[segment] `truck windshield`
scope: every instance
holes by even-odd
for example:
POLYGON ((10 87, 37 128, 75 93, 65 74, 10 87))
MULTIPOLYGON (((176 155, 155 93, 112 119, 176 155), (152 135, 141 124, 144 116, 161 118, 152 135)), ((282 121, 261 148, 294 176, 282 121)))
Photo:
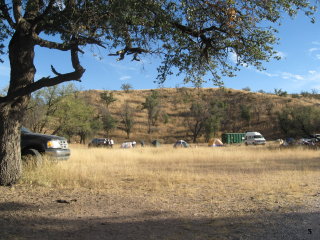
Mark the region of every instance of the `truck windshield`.
POLYGON ((254 138, 263 138, 262 135, 255 135, 254 138))
POLYGON ((32 132, 28 129, 24 127, 21 127, 21 132, 24 133, 30 133, 32 132))

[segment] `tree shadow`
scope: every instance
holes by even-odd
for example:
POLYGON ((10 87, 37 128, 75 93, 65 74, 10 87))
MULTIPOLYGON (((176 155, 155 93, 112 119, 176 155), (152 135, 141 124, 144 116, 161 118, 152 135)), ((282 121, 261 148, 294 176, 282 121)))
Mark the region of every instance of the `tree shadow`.
MULTIPOLYGON (((166 171, 173 171, 186 172, 195 173, 193 172, 202 173, 239 173, 252 174, 273 172, 288 171, 320 171, 320 158, 304 159, 287 159, 271 160, 263 160, 249 162, 246 160, 241 161, 237 160, 236 162, 230 160, 230 162, 223 161, 219 162, 220 161, 213 162, 198 160, 200 161, 186 161, 180 160, 177 164, 169 161, 165 163, 162 160, 161 165, 159 162, 159 167, 166 166, 166 171)), ((144 168, 149 168, 154 169, 157 163, 153 163, 150 167, 147 162, 140 162, 140 164, 145 165, 144 168)))
POLYGON ((30 205, 10 202, 0 204, 0 239, 53 239, 65 240, 82 239, 87 240, 104 239, 127 240, 139 239, 143 240, 158 239, 162 240, 173 239, 193 240, 218 239, 305 239, 320 239, 320 223, 319 212, 311 213, 280 213, 276 211, 262 214, 255 213, 247 216, 224 217, 175 217, 171 212, 151 211, 141 212, 135 215, 120 216, 91 217, 82 218, 78 217, 76 213, 70 217, 58 217, 54 214, 47 216, 39 215, 35 210, 33 216, 25 213, 34 210, 34 206, 30 205), (9 214, 10 210, 7 212, 3 210, 7 208, 18 211, 9 214))
POLYGON ((22 203, 12 202, 5 202, 0 204, 0 212, 4 212, 17 211, 25 210, 26 209, 33 210, 37 207, 34 206, 22 203))

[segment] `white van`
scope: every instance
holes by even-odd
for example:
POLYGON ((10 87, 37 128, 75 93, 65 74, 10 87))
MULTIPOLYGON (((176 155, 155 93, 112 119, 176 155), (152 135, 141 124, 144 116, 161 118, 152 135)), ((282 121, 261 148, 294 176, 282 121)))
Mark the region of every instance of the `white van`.
POLYGON ((253 144, 251 145, 262 145, 266 144, 266 141, 264 137, 258 132, 247 132, 245 133, 244 142, 247 145, 253 144))

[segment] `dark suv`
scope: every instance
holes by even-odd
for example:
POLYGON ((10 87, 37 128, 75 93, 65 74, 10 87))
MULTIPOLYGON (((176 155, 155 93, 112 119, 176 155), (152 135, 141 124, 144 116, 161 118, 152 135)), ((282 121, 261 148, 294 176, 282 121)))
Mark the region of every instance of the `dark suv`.
POLYGON ((109 144, 106 138, 95 138, 93 139, 92 139, 90 143, 88 145, 89 149, 91 147, 107 147, 109 144))
POLYGON ((21 152, 22 156, 32 155, 40 159, 42 154, 45 154, 52 158, 56 160, 67 160, 70 156, 70 149, 68 148, 68 144, 66 139, 62 137, 51 135, 42 134, 34 133, 22 126, 21 131, 21 152))

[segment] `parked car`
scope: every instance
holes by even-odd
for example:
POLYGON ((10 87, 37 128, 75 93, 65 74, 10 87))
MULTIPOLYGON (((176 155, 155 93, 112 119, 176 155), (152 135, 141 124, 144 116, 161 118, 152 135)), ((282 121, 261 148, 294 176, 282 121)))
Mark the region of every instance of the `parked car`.
POLYGON ((316 144, 316 139, 314 138, 302 138, 298 140, 297 143, 298 145, 302 145, 313 146, 316 144))
POLYGON ((310 135, 310 137, 313 141, 317 143, 320 142, 320 134, 312 134, 314 135, 310 135))
POLYGON ((69 159, 71 153, 66 139, 60 136, 50 135, 35 133, 24 127, 21 127, 21 155, 23 160, 27 159, 31 157, 37 165, 42 162, 42 155, 46 155, 55 160, 65 160, 69 159))
POLYGON ((266 144, 266 141, 264 137, 258 132, 246 132, 244 137, 244 141, 245 145, 262 145, 266 144))
POLYGON ((182 140, 178 140, 173 146, 174 148, 178 148, 178 147, 182 148, 186 148, 190 147, 188 143, 186 141, 182 140))
POLYGON ((109 143, 107 139, 105 138, 95 138, 93 139, 92 139, 90 143, 88 145, 89 149, 91 147, 108 147, 109 145, 109 143))

